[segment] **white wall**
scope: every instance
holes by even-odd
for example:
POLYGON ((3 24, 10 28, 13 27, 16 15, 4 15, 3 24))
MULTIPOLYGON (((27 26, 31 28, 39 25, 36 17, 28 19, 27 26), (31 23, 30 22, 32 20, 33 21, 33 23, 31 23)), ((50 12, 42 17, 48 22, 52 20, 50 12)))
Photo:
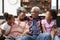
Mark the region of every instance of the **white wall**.
POLYGON ((15 0, 4 0, 4 12, 8 12, 9 14, 13 14, 15 17, 17 14, 17 8, 20 7, 21 2, 20 4, 21 1, 19 0, 17 0, 17 3, 15 4, 11 4, 13 3, 14 3, 15 0), (12 3, 11 3, 11 2, 12 2, 12 3))
POLYGON ((51 9, 56 9, 56 0, 51 0, 51 9))
POLYGON ((2 0, 0 0, 0 17, 2 14, 2 0))

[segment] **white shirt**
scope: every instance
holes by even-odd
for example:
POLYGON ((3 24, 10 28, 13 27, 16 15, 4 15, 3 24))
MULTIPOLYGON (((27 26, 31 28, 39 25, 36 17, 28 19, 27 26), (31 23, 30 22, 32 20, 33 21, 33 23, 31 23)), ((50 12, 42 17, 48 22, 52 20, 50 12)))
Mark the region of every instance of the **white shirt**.
POLYGON ((3 34, 8 34, 10 32, 11 26, 7 24, 7 22, 3 23, 5 24, 2 24, 0 28, 3 30, 5 30, 5 33, 3 34))

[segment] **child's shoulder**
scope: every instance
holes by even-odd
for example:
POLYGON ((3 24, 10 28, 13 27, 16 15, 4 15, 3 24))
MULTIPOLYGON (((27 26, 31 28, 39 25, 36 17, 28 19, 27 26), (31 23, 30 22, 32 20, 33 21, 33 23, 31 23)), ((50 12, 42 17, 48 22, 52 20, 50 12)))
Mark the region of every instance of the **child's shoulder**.
POLYGON ((51 20, 54 22, 56 22, 56 20, 51 20))
POLYGON ((46 19, 42 19, 42 22, 46 22, 46 19))
POLYGON ((2 26, 6 26, 7 24, 7 22, 6 22, 1 25, 2 26))
POLYGON ((40 22, 43 24, 47 23, 46 22, 46 19, 44 19, 40 22))

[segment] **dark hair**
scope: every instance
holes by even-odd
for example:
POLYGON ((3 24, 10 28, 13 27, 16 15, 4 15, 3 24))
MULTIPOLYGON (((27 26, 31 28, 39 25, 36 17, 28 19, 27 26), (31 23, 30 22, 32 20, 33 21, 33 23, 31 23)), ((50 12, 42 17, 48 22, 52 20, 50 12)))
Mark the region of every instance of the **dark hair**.
POLYGON ((13 15, 6 13, 5 12, 4 17, 6 21, 10 20, 13 15))
POLYGON ((8 15, 7 20, 10 20, 13 15, 9 14, 11 15, 8 15))
POLYGON ((17 17, 22 11, 21 10, 17 10, 17 17))
POLYGON ((3 16, 6 20, 6 16, 7 18, 9 14, 6 12, 3 14, 3 16))
POLYGON ((50 12, 50 13, 53 17, 53 19, 56 19, 57 18, 57 14, 56 10, 52 9, 48 11, 50 12))

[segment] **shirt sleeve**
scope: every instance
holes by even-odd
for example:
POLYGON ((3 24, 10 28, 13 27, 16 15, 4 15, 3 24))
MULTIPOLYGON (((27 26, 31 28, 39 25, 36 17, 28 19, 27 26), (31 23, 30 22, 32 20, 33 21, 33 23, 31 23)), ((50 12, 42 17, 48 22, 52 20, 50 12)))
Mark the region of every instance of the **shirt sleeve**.
POLYGON ((42 19, 41 24, 45 24, 45 20, 43 20, 42 19))
POLYGON ((54 25, 58 25, 56 23, 56 19, 54 22, 54 25))
POLYGON ((6 27, 5 24, 2 24, 0 28, 3 30, 7 30, 4 28, 6 27))

